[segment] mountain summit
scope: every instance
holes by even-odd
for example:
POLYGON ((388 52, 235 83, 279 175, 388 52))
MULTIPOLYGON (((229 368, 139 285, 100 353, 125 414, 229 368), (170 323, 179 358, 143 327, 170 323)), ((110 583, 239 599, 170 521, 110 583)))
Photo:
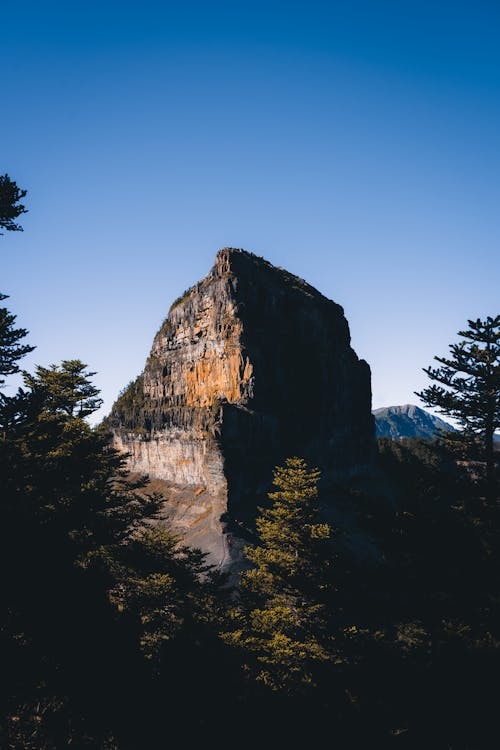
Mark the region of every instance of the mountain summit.
POLYGON ((371 463, 374 439, 369 366, 350 347, 349 328, 341 307, 299 278, 253 254, 226 247, 218 252, 211 272, 173 303, 166 319, 156 335, 144 371, 118 398, 107 421, 117 448, 128 453, 128 468, 164 482, 170 498, 164 509, 174 527, 183 532, 188 543, 201 547, 222 568, 239 556, 244 529, 268 489, 274 466, 296 454, 321 467, 325 481, 358 472, 371 463))
POLYGON ((443 420, 412 404, 403 405, 386 407, 373 410, 375 420, 377 437, 387 437, 394 439, 405 437, 420 437, 430 439, 435 438, 439 430, 455 431, 453 427, 443 420))

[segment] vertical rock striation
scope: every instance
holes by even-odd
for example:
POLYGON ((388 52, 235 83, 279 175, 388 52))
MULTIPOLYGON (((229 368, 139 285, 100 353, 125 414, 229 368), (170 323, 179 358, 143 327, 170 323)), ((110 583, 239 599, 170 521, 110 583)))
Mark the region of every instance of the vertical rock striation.
POLYGON ((374 437, 369 366, 351 349, 348 325, 341 308, 299 278, 244 250, 225 248, 218 252, 211 272, 175 302, 155 338, 143 373, 117 400, 108 419, 116 448, 129 453, 129 468, 166 483, 172 498, 164 508, 172 524, 184 533, 188 542, 208 551, 211 561, 224 567, 238 558, 246 524, 255 512, 257 501, 268 488, 273 467, 288 455, 300 455, 322 468, 325 481, 362 471, 371 461, 374 437))

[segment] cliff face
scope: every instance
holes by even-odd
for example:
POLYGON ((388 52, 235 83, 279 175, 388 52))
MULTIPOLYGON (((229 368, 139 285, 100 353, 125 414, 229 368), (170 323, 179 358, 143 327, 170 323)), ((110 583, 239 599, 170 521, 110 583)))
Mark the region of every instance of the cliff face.
POLYGON ((129 453, 129 469, 165 482, 173 498, 165 506, 166 517, 185 534, 188 542, 209 551, 211 561, 226 566, 239 556, 245 527, 271 480, 272 467, 290 455, 301 455, 322 468, 325 481, 362 470, 371 460, 374 433, 369 368, 351 349, 349 331, 342 308, 298 278, 249 253, 228 248, 219 251, 210 274, 176 301, 156 336, 144 372, 116 402, 109 418, 116 447, 129 453))

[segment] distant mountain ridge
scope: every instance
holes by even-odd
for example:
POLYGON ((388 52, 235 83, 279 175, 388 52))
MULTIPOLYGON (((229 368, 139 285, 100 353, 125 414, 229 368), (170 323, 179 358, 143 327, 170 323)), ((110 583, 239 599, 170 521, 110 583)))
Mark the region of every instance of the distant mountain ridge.
POLYGON ((396 439, 406 437, 417 437, 429 439, 433 439, 440 430, 455 431, 455 428, 443 420, 412 404, 385 407, 373 410, 376 427, 376 436, 396 439))

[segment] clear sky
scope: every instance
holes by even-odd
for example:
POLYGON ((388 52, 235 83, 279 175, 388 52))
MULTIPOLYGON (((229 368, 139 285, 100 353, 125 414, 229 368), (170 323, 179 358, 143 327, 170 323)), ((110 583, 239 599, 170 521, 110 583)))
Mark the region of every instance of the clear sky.
POLYGON ((37 346, 26 367, 78 357, 95 369, 107 411, 120 389, 142 369, 154 335, 174 298, 208 271, 219 246, 244 247, 301 276, 344 307, 356 352, 372 366, 374 407, 418 401, 412 393, 426 383, 421 368, 445 350, 467 319, 500 313, 500 6, 498 2, 378 1, 318 1, 142 2, 28 0, 2 4, 0 27, 1 89, 0 168, 29 191, 25 231, 0 236, 1 266, 0 290, 11 295, 8 304, 37 346))

